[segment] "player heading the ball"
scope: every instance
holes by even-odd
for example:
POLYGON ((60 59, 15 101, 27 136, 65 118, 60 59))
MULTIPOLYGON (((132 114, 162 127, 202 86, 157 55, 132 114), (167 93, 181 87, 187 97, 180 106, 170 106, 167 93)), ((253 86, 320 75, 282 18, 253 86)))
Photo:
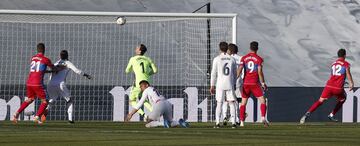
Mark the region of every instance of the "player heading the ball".
POLYGON ((152 104, 153 109, 146 121, 148 123, 145 125, 147 128, 154 127, 163 126, 166 128, 173 127, 179 125, 182 127, 187 128, 189 124, 182 119, 177 120, 179 121, 174 121, 173 119, 173 115, 172 104, 168 101, 166 100, 164 96, 159 93, 155 88, 150 86, 149 82, 145 80, 143 80, 139 83, 142 94, 142 96, 139 102, 135 105, 133 110, 128 114, 125 120, 125 121, 129 121, 132 117, 141 107, 146 102, 144 101, 148 101, 152 104), (161 116, 163 116, 164 122, 159 121, 161 116))
MULTIPOLYGON (((139 97, 141 97, 141 91, 139 85, 140 81, 144 80, 152 84, 151 77, 153 74, 157 73, 157 68, 156 66, 150 58, 144 55, 147 51, 147 47, 143 44, 141 44, 135 48, 135 56, 130 58, 129 62, 126 68, 126 73, 131 73, 129 72, 133 71, 135 75, 135 81, 133 86, 132 87, 129 98, 129 104, 133 107, 137 106, 137 102, 136 102, 139 97)), ((152 111, 152 107, 147 100, 144 104, 144 106, 150 111, 152 111)), ((138 112, 140 115, 144 116, 144 119, 148 118, 147 117, 142 109, 139 109, 138 112)))
POLYGON ((347 78, 349 82, 349 91, 353 91, 354 84, 350 70, 350 65, 346 60, 345 62, 346 54, 346 50, 344 49, 339 49, 337 53, 338 58, 336 61, 332 63, 331 68, 331 73, 330 78, 327 82, 325 87, 320 97, 308 110, 302 117, 300 120, 300 124, 305 124, 306 120, 311 114, 313 112, 320 106, 329 98, 335 96, 337 99, 337 103, 335 107, 332 112, 328 115, 328 118, 332 121, 337 122, 338 120, 334 118, 334 116, 341 108, 346 99, 346 93, 344 89, 345 79, 347 78))
POLYGON ((236 128, 235 113, 236 115, 235 107, 235 103, 236 99, 235 94, 236 72, 236 62, 234 58, 228 54, 227 55, 228 44, 225 42, 220 42, 219 44, 220 54, 216 57, 213 60, 210 83, 210 93, 215 95, 217 103, 216 108, 216 122, 214 128, 220 128, 220 120, 222 111, 223 101, 227 101, 230 107, 230 113, 231 115, 230 120, 232 123, 232 128, 236 128))

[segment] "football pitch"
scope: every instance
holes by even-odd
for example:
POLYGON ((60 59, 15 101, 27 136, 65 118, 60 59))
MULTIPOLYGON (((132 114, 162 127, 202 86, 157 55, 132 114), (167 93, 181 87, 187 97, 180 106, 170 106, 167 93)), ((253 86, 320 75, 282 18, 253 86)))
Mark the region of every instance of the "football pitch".
POLYGON ((248 124, 244 127, 233 129, 230 127, 223 127, 219 129, 212 128, 213 123, 190 123, 191 128, 172 128, 168 129, 162 128, 145 128, 143 123, 95 122, 78 122, 73 125, 68 124, 65 122, 56 122, 50 121, 40 126, 36 125, 31 122, 24 122, 20 121, 16 126, 8 122, 1 122, 0 131, 0 146, 15 145, 13 146, 22 145, 30 146, 41 145, 49 145, 53 146, 64 145, 84 146, 97 145, 112 145, 116 146, 125 145, 165 145, 169 146, 174 145, 263 145, 328 145, 360 145, 360 124, 324 123, 311 123, 299 126, 297 123, 271 123, 270 127, 266 128, 259 124, 248 124))

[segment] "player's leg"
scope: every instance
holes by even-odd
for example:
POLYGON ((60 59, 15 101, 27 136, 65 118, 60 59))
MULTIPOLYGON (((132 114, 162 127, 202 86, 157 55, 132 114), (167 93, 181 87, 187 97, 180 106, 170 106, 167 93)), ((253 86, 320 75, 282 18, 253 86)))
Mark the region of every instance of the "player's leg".
POLYGON ((47 115, 49 111, 54 105, 55 102, 60 95, 60 87, 57 85, 48 85, 47 88, 48 97, 49 97, 48 105, 43 114, 41 117, 41 122, 45 122, 46 120, 47 115))
POLYGON ((37 113, 36 112, 36 116, 34 118, 34 122, 41 124, 43 123, 40 120, 40 116, 43 114, 47 107, 48 103, 46 97, 46 92, 43 86, 37 86, 37 89, 35 91, 36 95, 40 100, 41 98, 41 103, 37 113))
POLYGON ((215 120, 216 122, 214 128, 220 128, 220 121, 222 113, 222 108, 225 94, 224 90, 222 90, 218 88, 216 88, 216 92, 215 94, 217 103, 216 106, 215 120))
POLYGON ((241 101, 241 95, 240 88, 237 88, 235 92, 235 95, 237 99, 236 98, 235 104, 236 118, 235 117, 237 125, 241 124, 240 123, 240 119, 239 112, 240 109, 239 108, 241 101))
POLYGON ((245 114, 246 110, 246 106, 248 99, 250 96, 250 90, 249 86, 245 85, 241 88, 241 92, 242 98, 241 97, 240 111, 239 109, 240 115, 239 114, 240 118, 240 125, 241 127, 244 126, 245 116, 246 118, 245 114))
POLYGON ((223 125, 226 126, 228 121, 227 114, 227 112, 229 104, 226 100, 225 102, 224 100, 222 108, 222 113, 223 125))
MULTIPOLYGON (((132 86, 132 88, 130 92, 129 99, 129 104, 133 107, 135 107, 137 104, 137 100, 139 97, 141 93, 141 89, 138 87, 132 86)), ((140 108, 137 112, 141 115, 144 116, 145 116, 145 112, 140 108)))
POLYGON ((27 86, 26 93, 28 98, 22 103, 20 107, 14 115, 12 121, 14 122, 12 123, 17 123, 19 116, 20 113, 24 111, 24 109, 34 101, 36 94, 34 91, 33 86, 27 86))
POLYGON ((165 125, 159 122, 161 115, 163 115, 164 111, 164 108, 160 100, 160 102, 154 104, 153 109, 153 111, 149 113, 149 117, 146 120, 147 124, 144 126, 148 128, 161 126, 165 125))
POLYGON ((245 120, 246 116, 245 117, 246 109, 246 105, 248 100, 248 96, 246 99, 243 95, 241 102, 239 111, 240 113, 239 117, 240 115, 240 126, 243 127, 244 125, 245 120))
POLYGON ((316 109, 322 105, 324 101, 325 101, 332 96, 331 89, 330 89, 326 87, 325 87, 319 99, 314 103, 313 104, 301 118, 300 120, 300 124, 304 124, 305 123, 307 118, 310 117, 311 113, 315 111, 316 109))
POLYGON ((229 90, 227 91, 226 92, 226 99, 229 104, 230 110, 230 116, 231 114, 230 120, 232 124, 232 128, 236 128, 236 118, 235 120, 236 116, 235 105, 236 98, 234 90, 229 90))
POLYGON ((346 100, 346 93, 342 88, 337 95, 336 98, 337 96, 337 103, 334 108, 332 112, 328 115, 328 117, 331 121, 338 122, 338 120, 334 118, 334 115, 340 110, 343 105, 343 104, 346 100))
POLYGON ((268 125, 268 123, 265 117, 266 115, 267 110, 266 99, 265 100, 264 96, 261 96, 257 98, 260 102, 261 117, 261 119, 265 127, 269 126, 268 125))
POLYGON ((61 88, 60 92, 61 96, 65 99, 66 103, 66 107, 68 116, 68 122, 72 124, 74 123, 73 117, 74 113, 74 100, 65 84, 61 83, 63 84, 60 84, 60 90, 61 88))
POLYGON ((185 120, 181 118, 178 120, 174 120, 173 117, 173 111, 172 104, 166 100, 164 101, 162 101, 164 105, 164 112, 162 116, 163 116, 164 121, 163 124, 164 122, 164 127, 167 128, 171 127, 175 127, 179 125, 183 128, 185 128, 189 127, 189 125, 185 120))
POLYGON ((260 104, 261 118, 264 125, 265 126, 267 127, 268 125, 268 123, 265 117, 266 115, 267 109, 266 100, 264 96, 264 92, 261 86, 259 85, 254 85, 253 87, 252 85, 251 91, 254 96, 259 100, 260 104))

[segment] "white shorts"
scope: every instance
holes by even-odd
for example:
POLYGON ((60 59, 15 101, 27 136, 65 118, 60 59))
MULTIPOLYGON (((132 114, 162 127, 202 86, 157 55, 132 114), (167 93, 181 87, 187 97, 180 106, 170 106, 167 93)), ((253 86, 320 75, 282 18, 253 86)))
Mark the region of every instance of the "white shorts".
POLYGON ((240 91, 241 87, 236 87, 235 94, 236 98, 241 98, 241 89, 240 91))
POLYGON ((163 116, 164 120, 170 121, 171 122, 173 118, 172 111, 172 104, 166 100, 161 100, 159 101, 153 105, 153 109, 151 113, 149 115, 149 119, 157 121, 159 121, 161 116, 163 116))
POLYGON ((60 96, 64 98, 67 102, 70 100, 70 91, 69 91, 64 83, 60 83, 59 85, 49 85, 47 86, 47 90, 49 98, 50 99, 54 100, 54 101, 58 99, 60 96))
POLYGON ((230 101, 235 101, 236 99, 236 98, 234 90, 226 90, 216 89, 216 100, 217 102, 230 101))

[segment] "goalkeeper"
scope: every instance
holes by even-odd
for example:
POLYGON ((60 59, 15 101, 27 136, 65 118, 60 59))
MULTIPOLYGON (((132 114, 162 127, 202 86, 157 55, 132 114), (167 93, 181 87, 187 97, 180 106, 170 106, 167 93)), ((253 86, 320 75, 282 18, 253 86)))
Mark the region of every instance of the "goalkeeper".
MULTIPOLYGON (((128 73, 132 71, 134 72, 135 76, 135 81, 133 86, 132 87, 129 98, 129 104, 134 108, 137 104, 137 99, 142 96, 141 95, 141 90, 139 86, 140 81, 144 80, 152 84, 150 76, 156 73, 157 73, 157 68, 153 62, 149 57, 144 56, 147 50, 146 46, 142 44, 140 44, 140 45, 136 47, 135 52, 136 55, 130 59, 125 72, 128 73)), ((144 106, 150 111, 152 111, 152 106, 147 100, 144 104, 144 106)), ((148 117, 141 108, 137 111, 140 115, 144 116, 145 121, 148 117)))

